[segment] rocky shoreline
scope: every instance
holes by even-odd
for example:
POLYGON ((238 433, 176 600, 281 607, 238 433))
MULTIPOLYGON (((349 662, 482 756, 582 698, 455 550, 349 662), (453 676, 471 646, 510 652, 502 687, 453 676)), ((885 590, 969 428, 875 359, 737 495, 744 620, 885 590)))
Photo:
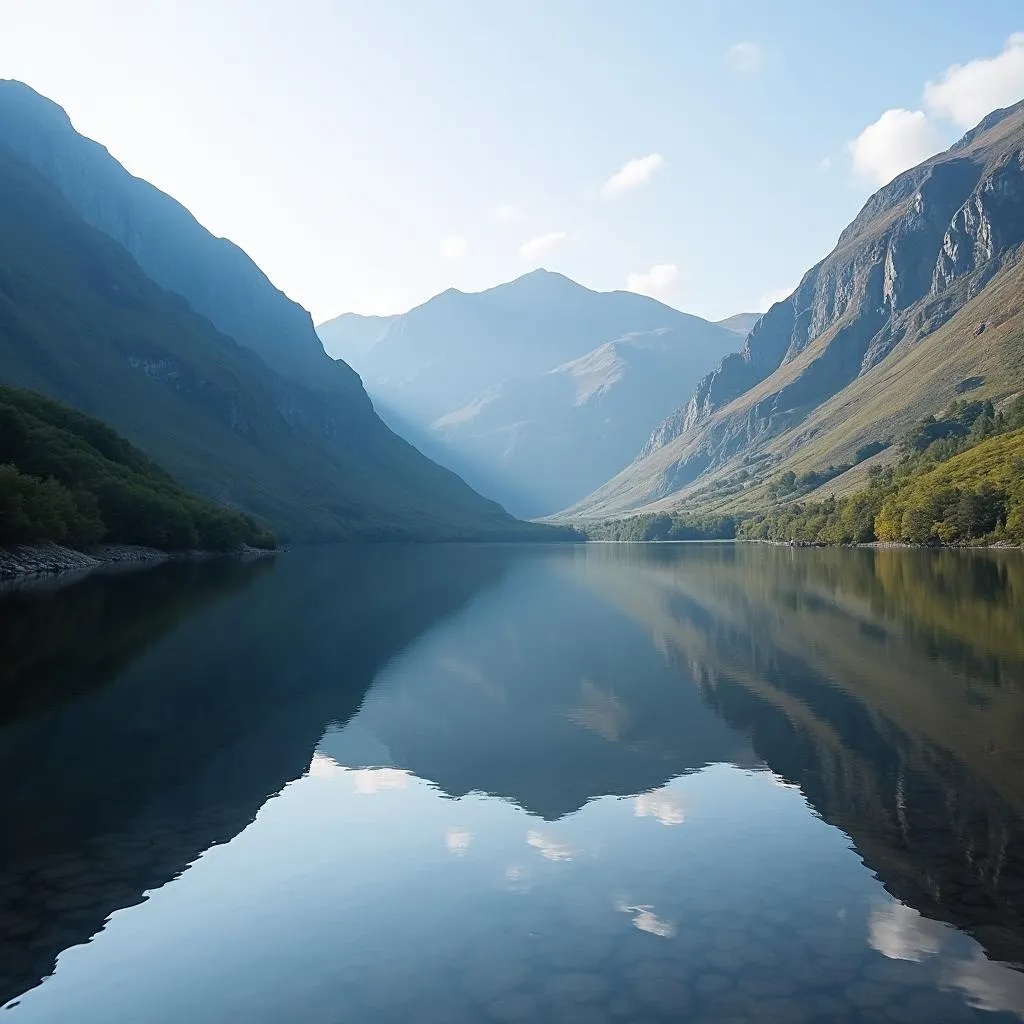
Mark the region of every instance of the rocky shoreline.
POLYGON ((247 560, 274 556, 276 551, 244 546, 236 552, 190 551, 171 553, 154 548, 131 545, 102 545, 84 552, 54 543, 0 548, 0 581, 20 581, 34 578, 73 575, 78 577, 99 568, 117 565, 153 565, 174 560, 202 560, 221 557, 233 557, 247 560))

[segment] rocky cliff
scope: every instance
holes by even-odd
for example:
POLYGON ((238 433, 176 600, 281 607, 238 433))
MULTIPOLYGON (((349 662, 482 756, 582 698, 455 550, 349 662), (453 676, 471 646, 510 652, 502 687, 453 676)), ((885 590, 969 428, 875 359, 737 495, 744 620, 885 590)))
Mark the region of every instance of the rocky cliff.
POLYGON ((951 149, 900 175, 870 198, 856 219, 843 231, 833 252, 807 273, 791 296, 775 305, 754 325, 740 352, 729 355, 701 381, 687 404, 668 417, 652 434, 633 465, 579 506, 577 511, 619 511, 692 490, 699 477, 758 461, 762 469, 776 468, 814 439, 813 457, 826 461, 845 453, 855 441, 888 440, 894 427, 922 410, 940 409, 967 374, 964 356, 974 354, 982 384, 994 399, 1015 391, 1006 345, 1019 344, 1019 330, 984 336, 989 316, 1006 323, 1007 302, 987 303, 986 318, 951 323, 1017 264, 1024 235, 1024 103, 993 113, 951 149), (890 375, 892 367, 935 338, 935 359, 948 362, 952 348, 960 347, 959 358, 941 381, 914 370, 897 383, 890 375), (865 380, 886 397, 879 421, 846 429, 865 397, 862 389, 846 390, 865 380))

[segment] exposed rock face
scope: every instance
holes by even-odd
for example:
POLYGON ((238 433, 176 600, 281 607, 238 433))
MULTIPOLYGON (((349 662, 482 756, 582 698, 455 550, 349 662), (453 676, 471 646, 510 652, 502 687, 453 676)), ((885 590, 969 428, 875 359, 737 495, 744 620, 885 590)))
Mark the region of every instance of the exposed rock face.
POLYGON ((1024 239, 1024 103, 992 114, 952 149, 897 177, 868 200, 860 214, 843 232, 833 253, 807 273, 792 295, 772 307, 752 328, 741 351, 728 356, 701 381, 686 406, 673 413, 652 433, 633 466, 579 507, 597 504, 627 484, 633 490, 624 507, 665 496, 693 482, 705 469, 723 465, 739 453, 748 453, 804 421, 810 413, 882 362, 905 340, 915 343, 938 329, 1019 255, 1018 248, 1024 239), (645 469, 644 462, 658 454, 658 469, 645 469), (665 449, 679 450, 675 460, 665 449))

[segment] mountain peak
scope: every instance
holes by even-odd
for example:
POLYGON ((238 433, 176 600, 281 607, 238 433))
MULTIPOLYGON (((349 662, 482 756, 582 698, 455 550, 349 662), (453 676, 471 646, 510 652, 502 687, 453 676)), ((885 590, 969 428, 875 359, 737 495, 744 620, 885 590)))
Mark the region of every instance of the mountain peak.
POLYGON ((26 83, 16 79, 0 78, 0 96, 8 109, 19 110, 23 113, 30 113, 34 119, 46 122, 50 128, 72 128, 70 116, 58 103, 39 93, 26 83))

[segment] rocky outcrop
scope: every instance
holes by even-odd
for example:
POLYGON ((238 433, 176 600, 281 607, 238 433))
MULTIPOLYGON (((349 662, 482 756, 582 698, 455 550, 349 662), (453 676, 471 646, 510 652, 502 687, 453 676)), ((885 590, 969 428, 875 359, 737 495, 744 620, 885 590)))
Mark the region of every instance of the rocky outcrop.
POLYGON ((49 575, 62 573, 86 571, 94 568, 100 564, 100 560, 82 552, 53 543, 37 545, 22 545, 9 548, 0 548, 0 580, 37 575, 49 575))
POLYGON ((794 293, 771 308, 753 327, 740 352, 728 356, 700 383, 687 404, 672 414, 652 433, 631 469, 593 496, 594 501, 629 481, 634 505, 667 495, 739 455, 753 453, 772 439, 800 425, 814 411, 884 361, 905 339, 915 344, 937 330, 986 287, 998 272, 1017 260, 1024 237, 1024 103, 992 114, 952 149, 897 177, 868 200, 858 217, 843 231, 833 252, 806 274, 794 293), (657 455, 656 470, 644 464, 657 455))

